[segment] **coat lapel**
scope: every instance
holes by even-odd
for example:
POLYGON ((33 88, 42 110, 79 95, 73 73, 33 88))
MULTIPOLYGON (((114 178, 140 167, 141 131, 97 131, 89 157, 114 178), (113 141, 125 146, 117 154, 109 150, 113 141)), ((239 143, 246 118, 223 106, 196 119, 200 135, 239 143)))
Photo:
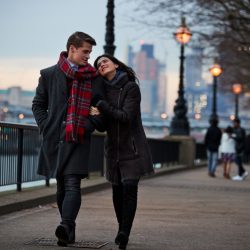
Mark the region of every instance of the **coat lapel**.
POLYGON ((68 100, 68 92, 67 79, 64 73, 58 68, 56 72, 57 72, 56 75, 56 81, 58 85, 59 83, 60 87, 57 89, 61 89, 59 90, 63 93, 62 94, 65 98, 65 100, 68 100))

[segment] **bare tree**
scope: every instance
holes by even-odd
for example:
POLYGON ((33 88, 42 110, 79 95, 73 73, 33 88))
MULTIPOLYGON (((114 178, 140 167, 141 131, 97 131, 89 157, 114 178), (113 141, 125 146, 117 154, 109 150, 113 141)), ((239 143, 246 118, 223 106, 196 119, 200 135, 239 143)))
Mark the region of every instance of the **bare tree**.
MULTIPOLYGON (((174 0, 138 0, 134 11, 131 15, 130 20, 146 27, 151 27, 159 29, 164 29, 164 34, 167 28, 173 31, 177 28, 181 16, 185 16, 193 34, 193 42, 205 48, 205 58, 214 58, 216 55, 219 59, 219 63, 224 67, 224 72, 221 79, 225 87, 229 90, 232 83, 236 82, 240 82, 250 89, 250 75, 249 71, 250 59, 250 0, 174 0)), ((128 5, 131 0, 127 0, 128 5)))

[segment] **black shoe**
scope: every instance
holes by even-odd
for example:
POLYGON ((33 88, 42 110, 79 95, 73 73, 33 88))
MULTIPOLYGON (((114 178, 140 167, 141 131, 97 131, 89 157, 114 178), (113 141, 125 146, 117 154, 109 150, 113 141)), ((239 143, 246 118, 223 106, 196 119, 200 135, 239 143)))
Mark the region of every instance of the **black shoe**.
POLYGON ((67 247, 67 244, 59 240, 57 241, 57 245, 63 247, 67 247))
POLYGON ((118 241, 119 239, 119 249, 126 249, 127 244, 129 239, 128 238, 128 237, 124 232, 120 232, 118 236, 119 236, 118 241))
POLYGON ((118 245, 120 244, 120 232, 119 230, 115 239, 115 244, 118 245))
POLYGON ((216 177, 215 173, 211 172, 207 174, 211 177, 216 177))
POLYGON ((75 243, 75 228, 71 228, 67 225, 65 224, 60 224, 57 228, 55 232, 55 234, 58 239, 57 245, 60 246, 67 246, 67 244, 71 244, 75 243))
POLYGON ((58 246, 67 247, 68 244, 74 244, 75 242, 75 240, 70 241, 70 239, 68 243, 63 242, 59 239, 57 242, 57 244, 58 246))

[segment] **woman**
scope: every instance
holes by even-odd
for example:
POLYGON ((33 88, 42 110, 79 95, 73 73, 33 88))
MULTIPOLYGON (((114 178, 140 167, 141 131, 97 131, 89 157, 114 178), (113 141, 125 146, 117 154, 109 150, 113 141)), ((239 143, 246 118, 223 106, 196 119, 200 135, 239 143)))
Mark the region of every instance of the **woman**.
POLYGON ((104 87, 106 94, 106 101, 96 96, 95 99, 96 107, 91 107, 90 115, 96 115, 100 113, 106 118, 107 134, 105 146, 105 153, 107 162, 106 175, 107 180, 112 183, 113 203, 119 227, 118 233, 115 239, 115 243, 119 245, 119 249, 125 249, 128 242, 130 233, 137 206, 137 195, 139 179, 143 176, 154 172, 150 151, 146 139, 142 124, 140 106, 141 97, 139 87, 136 82, 137 79, 133 70, 112 56, 103 54, 95 60, 94 65, 98 70, 104 81, 104 87))
POLYGON ((235 141, 232 136, 233 132, 233 128, 230 126, 228 126, 225 130, 222 135, 221 144, 221 148, 222 158, 224 165, 224 176, 225 178, 230 179, 231 165, 235 158, 235 141))

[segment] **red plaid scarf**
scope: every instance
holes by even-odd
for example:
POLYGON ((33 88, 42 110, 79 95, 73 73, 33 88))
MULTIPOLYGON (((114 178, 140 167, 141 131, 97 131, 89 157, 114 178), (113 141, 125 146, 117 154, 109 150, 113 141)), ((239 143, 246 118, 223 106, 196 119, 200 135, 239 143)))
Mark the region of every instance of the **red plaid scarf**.
POLYGON ((79 66, 77 71, 73 70, 67 59, 67 52, 62 52, 59 59, 58 64, 59 68, 63 71, 68 79, 68 83, 70 91, 68 102, 67 114, 66 121, 66 136, 65 140, 69 142, 83 143, 83 139, 85 131, 84 125, 89 114, 89 110, 92 93, 92 88, 91 79, 97 76, 97 72, 95 68, 88 64, 84 66, 79 66))

